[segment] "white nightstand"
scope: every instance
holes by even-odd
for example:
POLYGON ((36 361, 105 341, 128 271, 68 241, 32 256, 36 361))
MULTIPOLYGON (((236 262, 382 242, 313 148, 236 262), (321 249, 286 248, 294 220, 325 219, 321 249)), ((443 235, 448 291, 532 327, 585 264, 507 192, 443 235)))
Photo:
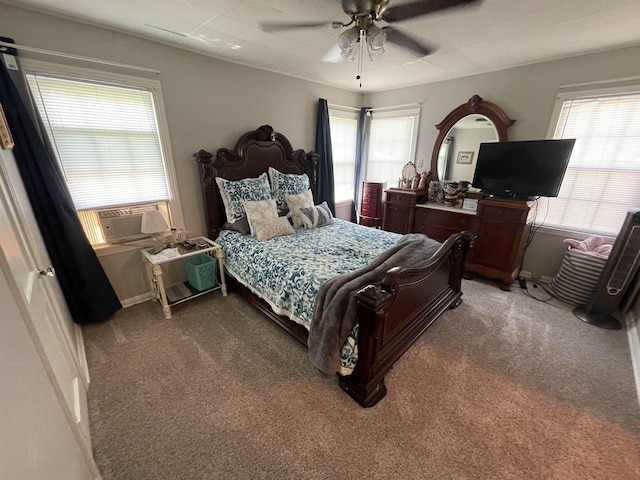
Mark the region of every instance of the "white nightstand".
POLYGON ((171 307, 218 289, 222 291, 223 296, 227 296, 227 289, 224 274, 224 260, 221 246, 215 242, 205 237, 197 237, 189 240, 195 247, 189 249, 179 245, 174 249, 175 255, 170 257, 162 254, 153 254, 153 249, 145 249, 141 251, 147 270, 151 287, 151 292, 155 299, 161 302, 165 318, 171 319, 171 307), (165 287, 163 276, 163 267, 174 262, 183 262, 190 257, 194 258, 200 254, 205 254, 215 258, 217 262, 217 270, 219 274, 219 281, 214 286, 200 290, 185 282, 165 287), (167 296, 167 289, 171 293, 176 292, 172 299, 167 296))

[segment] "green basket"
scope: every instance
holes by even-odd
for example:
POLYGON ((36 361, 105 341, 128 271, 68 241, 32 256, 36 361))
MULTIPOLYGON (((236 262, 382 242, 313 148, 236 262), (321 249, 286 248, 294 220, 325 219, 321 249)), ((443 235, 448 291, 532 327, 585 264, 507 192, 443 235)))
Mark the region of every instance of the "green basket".
POLYGON ((215 258, 203 253, 197 255, 188 257, 184 259, 187 276, 189 284, 195 289, 199 291, 203 291, 215 287, 217 283, 216 274, 216 270, 217 262, 215 258))

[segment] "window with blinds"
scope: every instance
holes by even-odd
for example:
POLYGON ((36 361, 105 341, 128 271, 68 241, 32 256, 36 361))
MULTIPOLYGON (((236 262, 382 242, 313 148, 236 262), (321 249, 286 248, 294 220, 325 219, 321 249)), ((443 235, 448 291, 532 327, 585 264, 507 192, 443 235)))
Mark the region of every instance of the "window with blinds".
POLYGON ((408 162, 412 162, 415 156, 419 108, 401 111, 377 113, 373 111, 371 120, 366 173, 366 181, 382 182, 392 186, 397 184, 404 165, 408 162))
POLYGON ((640 207, 640 91, 631 93, 581 96, 575 95, 559 97, 560 106, 557 110, 557 122, 552 132, 553 138, 575 138, 576 142, 558 198, 542 199, 548 206, 539 210, 546 213, 545 225, 604 234, 617 234, 629 209, 640 207))
POLYGON ((166 221, 171 222, 168 205, 171 200, 171 189, 161 141, 153 88, 139 85, 129 85, 62 75, 27 71, 26 78, 36 107, 40 115, 86 233, 91 243, 96 246, 105 243, 97 214, 98 209, 157 203, 167 214, 166 221))
POLYGON ((357 113, 339 112, 330 112, 330 123, 334 176, 335 201, 338 202, 351 200, 354 198, 355 178, 355 163, 357 128, 357 113))

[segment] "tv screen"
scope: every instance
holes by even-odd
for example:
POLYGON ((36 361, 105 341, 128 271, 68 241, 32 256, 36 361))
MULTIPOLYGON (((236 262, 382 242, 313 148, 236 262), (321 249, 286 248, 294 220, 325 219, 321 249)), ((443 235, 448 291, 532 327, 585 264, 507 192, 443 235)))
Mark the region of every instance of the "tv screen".
POLYGON ((499 197, 523 200, 538 196, 553 197, 557 196, 575 143, 575 139, 561 139, 559 140, 544 140, 486 143, 481 143, 479 150, 472 186, 480 189, 489 194, 499 197))

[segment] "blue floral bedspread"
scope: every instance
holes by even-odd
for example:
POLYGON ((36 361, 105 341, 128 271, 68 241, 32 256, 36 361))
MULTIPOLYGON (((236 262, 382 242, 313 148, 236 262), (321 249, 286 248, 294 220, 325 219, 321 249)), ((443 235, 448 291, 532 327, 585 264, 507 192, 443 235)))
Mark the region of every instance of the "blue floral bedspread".
MULTIPOLYGON (((400 234, 365 227, 335 218, 333 224, 312 230, 300 229, 295 234, 261 241, 254 237, 227 230, 221 232, 217 240, 223 249, 225 266, 229 273, 256 294, 268 302, 276 313, 286 316, 309 329, 319 288, 330 278, 347 273, 368 265, 375 257, 392 246, 401 238, 400 234)), ((343 365, 347 372, 355 366, 354 345, 357 341, 357 326, 352 333, 353 338, 347 339, 343 353, 343 365)))

